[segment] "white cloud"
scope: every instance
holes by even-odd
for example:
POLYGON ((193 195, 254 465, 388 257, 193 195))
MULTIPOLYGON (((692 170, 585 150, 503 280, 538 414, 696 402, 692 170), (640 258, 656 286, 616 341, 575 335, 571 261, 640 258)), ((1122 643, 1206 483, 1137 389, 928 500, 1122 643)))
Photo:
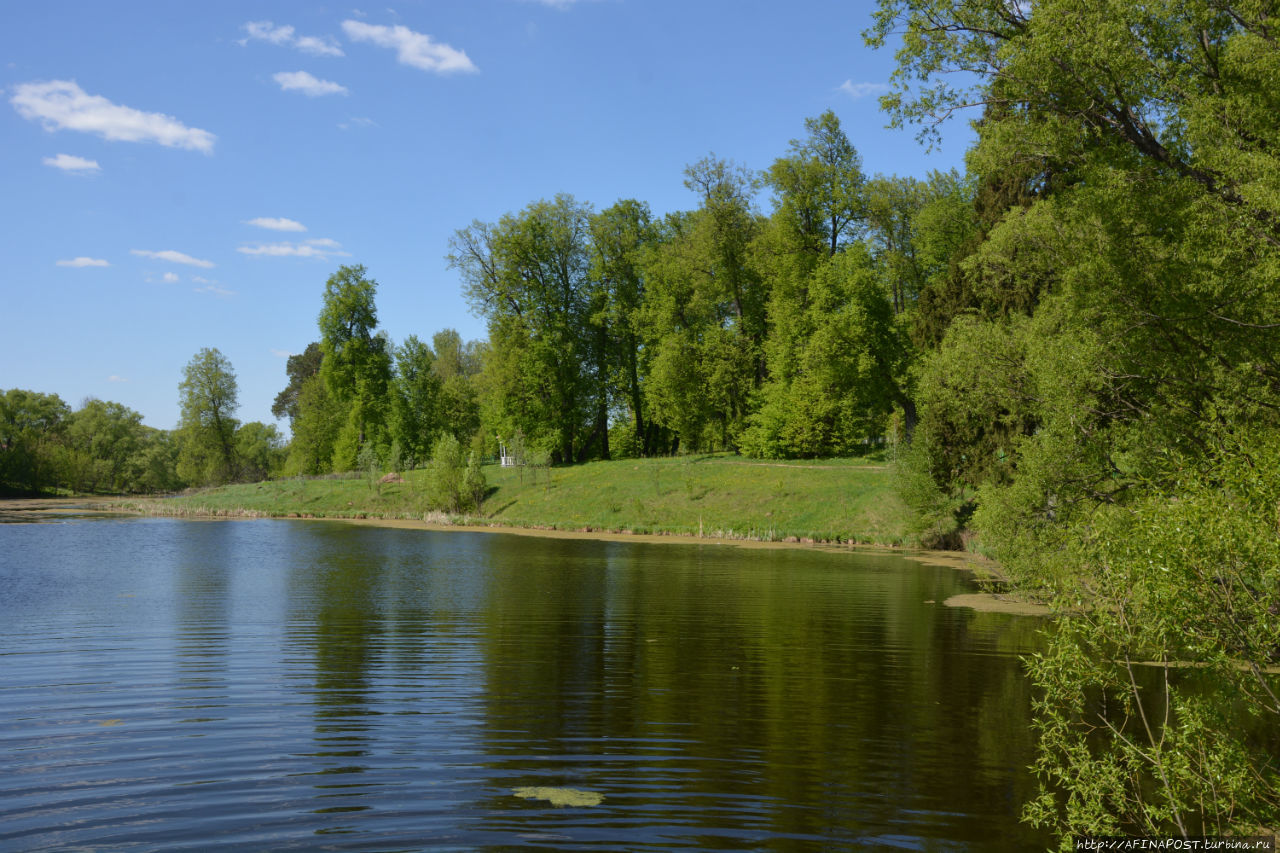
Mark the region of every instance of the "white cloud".
POLYGON ((352 127, 376 127, 380 126, 375 121, 370 118, 364 117, 351 117, 348 121, 339 123, 338 128, 346 131, 352 127))
POLYGON ((890 88, 887 84, 866 82, 855 83, 850 79, 841 84, 837 89, 855 99, 858 99, 869 96, 882 94, 888 92, 890 88))
POLYGON ((129 381, 125 378, 114 374, 108 377, 106 381, 113 383, 124 383, 129 381))
POLYGON ((348 89, 338 83, 317 78, 304 70, 294 72, 280 72, 273 75, 273 79, 278 83, 283 91, 297 91, 310 97, 315 97, 336 94, 348 94, 348 89))
POLYGON ((285 218, 259 217, 248 221, 244 224, 247 224, 266 229, 287 232, 304 232, 308 229, 297 221, 285 218))
POLYGON ((388 26, 367 24, 360 21, 346 20, 342 23, 343 30, 350 39, 396 50, 399 62, 423 70, 441 73, 474 72, 479 70, 464 52, 445 44, 435 42, 429 35, 416 32, 402 25, 388 26))
POLYGON ((59 260, 55 262, 57 266, 77 268, 94 267, 106 267, 110 266, 109 262, 104 259, 98 259, 82 256, 67 260, 59 260))
MULTIPOLYGON (((236 295, 236 291, 230 290, 223 288, 215 282, 208 282, 205 286, 197 288, 193 288, 193 292, 198 293, 207 293, 221 298, 225 298, 236 295)), ((195 279, 202 281, 202 279, 195 279)))
POLYGON ((334 39, 326 37, 299 36, 294 43, 295 48, 305 53, 320 56, 343 56, 344 52, 337 45, 334 39))
POLYGON ((211 268, 216 265, 209 260, 198 259, 184 253, 172 250, 154 251, 133 249, 130 254, 138 256, 180 264, 190 265, 202 268, 211 268))
POLYGON ((250 40, 259 40, 282 46, 288 46, 312 55, 339 57, 345 55, 333 37, 298 36, 293 26, 286 25, 276 26, 270 21, 257 21, 244 24, 242 28, 246 31, 247 37, 239 43, 243 45, 250 40))
POLYGON ((270 257, 294 257, 326 259, 330 257, 350 257, 349 253, 341 251, 339 242, 326 238, 320 238, 298 243, 289 242, 261 243, 256 245, 239 247, 237 251, 245 255, 270 257))
POLYGON ((68 154, 61 153, 53 157, 46 157, 41 160, 43 164, 61 170, 74 173, 83 173, 99 171, 100 167, 97 161, 91 160, 68 154))
POLYGON ((248 40, 260 40, 279 45, 287 45, 291 43, 294 37, 295 31, 292 26, 284 25, 277 27, 270 21, 257 21, 244 24, 242 28, 248 33, 247 38, 241 43, 247 43, 248 40))
POLYGON ((162 283, 176 283, 181 280, 177 274, 170 272, 165 272, 162 277, 162 283))
POLYGON ((291 351, 272 348, 269 350, 273 356, 280 358, 288 358, 294 355, 291 351))
POLYGON ((66 129, 96 134, 106 139, 116 141, 153 142, 169 147, 181 148, 211 153, 216 137, 207 131, 188 127, 173 117, 158 113, 149 113, 113 103, 104 97, 87 94, 75 81, 55 80, 46 82, 23 83, 14 87, 10 102, 23 118, 41 122, 47 131, 66 129))

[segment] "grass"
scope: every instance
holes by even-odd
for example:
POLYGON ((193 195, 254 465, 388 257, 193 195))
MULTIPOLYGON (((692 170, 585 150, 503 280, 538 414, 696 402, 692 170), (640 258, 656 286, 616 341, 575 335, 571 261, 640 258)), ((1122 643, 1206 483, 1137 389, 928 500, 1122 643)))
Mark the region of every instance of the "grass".
POLYGON ((565 530, 611 531, 773 541, 786 540, 902 544, 908 512, 893 490, 888 465, 876 457, 808 462, 761 462, 724 454, 657 459, 602 461, 551 469, 484 467, 490 489, 479 515, 452 519, 427 511, 426 471, 407 471, 404 483, 371 484, 367 479, 324 478, 279 480, 199 491, 168 499, 125 502, 128 507, 154 514, 409 519, 565 530))

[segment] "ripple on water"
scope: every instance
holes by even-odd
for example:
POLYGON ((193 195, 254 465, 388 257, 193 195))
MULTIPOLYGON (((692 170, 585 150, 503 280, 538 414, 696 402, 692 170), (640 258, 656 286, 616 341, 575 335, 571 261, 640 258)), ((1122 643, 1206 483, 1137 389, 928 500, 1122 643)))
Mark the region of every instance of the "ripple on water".
POLYGON ((1029 790, 1028 695, 1017 657, 1036 643, 1028 622, 928 605, 968 589, 955 571, 845 554, 601 543, 267 522, 206 524, 148 520, 0 526, 0 579, 14 594, 0 600, 0 849, 423 849, 543 848, 704 849, 1023 848, 1047 844, 1015 821, 1029 790), (595 805, 516 796, 518 790, 570 788, 602 796, 595 805))

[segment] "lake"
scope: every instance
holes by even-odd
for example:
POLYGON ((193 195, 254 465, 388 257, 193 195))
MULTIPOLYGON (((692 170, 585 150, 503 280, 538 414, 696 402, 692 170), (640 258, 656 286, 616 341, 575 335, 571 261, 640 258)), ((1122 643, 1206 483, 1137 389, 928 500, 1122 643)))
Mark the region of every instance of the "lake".
POLYGON ((1037 619, 943 607, 945 598, 975 588, 966 574, 893 556, 840 551, 549 539, 501 534, 392 529, 324 522, 69 518, 0 525, 0 849, 510 850, 514 849, 1023 850, 1052 843, 1016 820, 1022 803, 1033 794, 1030 689, 1018 657, 1037 648, 1037 619), (560 788, 574 789, 595 805, 553 805, 560 788))

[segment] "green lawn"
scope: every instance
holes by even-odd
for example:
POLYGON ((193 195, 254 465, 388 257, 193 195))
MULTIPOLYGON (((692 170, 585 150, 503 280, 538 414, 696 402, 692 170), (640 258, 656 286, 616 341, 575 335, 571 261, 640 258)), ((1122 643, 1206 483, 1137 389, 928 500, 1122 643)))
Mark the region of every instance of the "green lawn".
MULTIPOLYGON (((599 462, 551 469, 484 467, 490 488, 480 515, 458 520, 520 527, 660 533, 768 540, 799 539, 895 544, 903 541, 907 511, 893 490, 887 464, 874 458, 810 462, 762 462, 721 454, 704 456, 599 462)), ((425 471, 412 471, 403 483, 372 484, 366 479, 290 479, 204 490, 164 500, 131 502, 138 510, 166 514, 194 514, 343 517, 422 518, 426 515, 425 471)))

